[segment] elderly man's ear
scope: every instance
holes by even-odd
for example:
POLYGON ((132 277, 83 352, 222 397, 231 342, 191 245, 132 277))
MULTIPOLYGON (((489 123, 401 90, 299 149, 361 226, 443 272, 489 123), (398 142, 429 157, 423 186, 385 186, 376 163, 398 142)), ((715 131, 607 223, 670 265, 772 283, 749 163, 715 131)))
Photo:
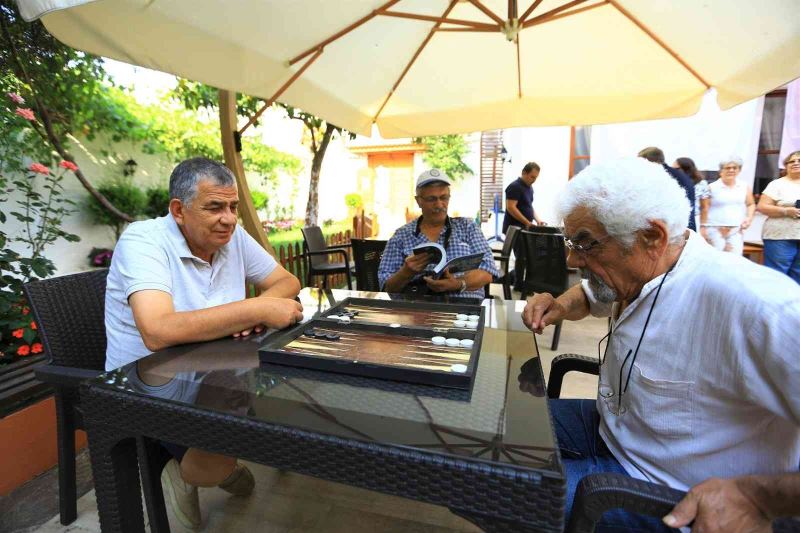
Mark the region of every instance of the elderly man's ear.
POLYGON ((663 255, 669 243, 668 235, 668 227, 663 221, 657 220, 650 220, 650 227, 639 232, 639 241, 647 254, 656 259, 663 255))

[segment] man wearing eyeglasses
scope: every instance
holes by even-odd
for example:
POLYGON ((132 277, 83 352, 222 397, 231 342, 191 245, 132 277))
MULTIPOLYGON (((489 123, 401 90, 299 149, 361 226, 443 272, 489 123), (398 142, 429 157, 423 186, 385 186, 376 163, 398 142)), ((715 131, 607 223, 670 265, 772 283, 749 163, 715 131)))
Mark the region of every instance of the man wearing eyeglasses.
POLYGON ((395 293, 431 293, 470 298, 484 298, 484 285, 491 283, 492 277, 499 276, 488 243, 473 220, 459 217, 451 218, 448 214, 451 182, 445 174, 436 168, 421 173, 417 180, 415 200, 423 213, 419 218, 398 229, 388 242, 378 272, 380 284, 384 291, 395 293), (429 254, 413 254, 414 247, 430 242, 438 243, 445 249, 448 260, 480 252, 484 256, 478 268, 456 275, 447 272, 439 279, 433 278, 429 254))
POLYGON ((662 522, 617 510, 605 513, 599 531, 657 531, 694 522, 695 531, 768 531, 771 518, 795 514, 800 496, 800 365, 797 342, 800 325, 800 288, 788 278, 738 256, 716 251, 694 232, 685 229, 690 206, 680 186, 658 166, 636 159, 590 166, 569 182, 559 201, 569 265, 583 270, 585 280, 557 298, 539 293, 528 299, 522 321, 535 332, 562 319, 579 320, 591 314, 613 318, 604 350, 597 349, 600 368, 597 400, 551 400, 550 405, 568 481, 568 510, 578 481, 591 472, 616 472, 691 492, 662 522))

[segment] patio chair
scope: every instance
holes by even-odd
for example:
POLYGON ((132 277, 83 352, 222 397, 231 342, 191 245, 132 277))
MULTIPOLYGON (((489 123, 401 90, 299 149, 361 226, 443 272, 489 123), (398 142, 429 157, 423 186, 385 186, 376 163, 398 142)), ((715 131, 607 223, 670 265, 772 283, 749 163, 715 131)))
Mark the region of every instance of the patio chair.
MULTIPOLYGON (((38 379, 53 386, 56 403, 60 522, 65 525, 72 523, 77 517, 77 502, 75 444, 75 430, 84 428, 79 389, 82 382, 95 377, 104 371, 106 351, 106 335, 104 321, 104 310, 107 269, 103 269, 26 283, 24 289, 37 325, 48 363, 37 368, 36 375, 38 379)), ((153 530, 164 531, 163 524, 168 523, 159 476, 167 458, 162 454, 163 463, 155 460, 157 453, 137 442, 143 459, 146 451, 154 463, 160 463, 159 474, 153 481, 144 480, 145 498, 153 530)))
MULTIPOLYGON (((545 292, 557 297, 564 293, 569 287, 569 270, 566 263, 566 251, 563 234, 551 232, 552 228, 547 228, 542 232, 538 226, 527 230, 519 231, 519 238, 523 239, 523 248, 526 260, 524 277, 521 289, 521 298, 524 299, 536 292, 545 292)), ((559 343, 562 325, 559 321, 555 326, 551 347, 555 351, 559 343)))
POLYGON ((353 268, 346 248, 350 248, 350 244, 327 246, 321 228, 317 226, 308 226, 301 229, 304 239, 304 252, 306 257, 307 275, 307 286, 311 285, 315 275, 323 275, 323 288, 327 288, 328 275, 342 273, 346 275, 348 289, 352 290, 351 272, 353 268), (337 255, 341 257, 341 261, 332 261, 330 255, 337 255))
POLYGON ((360 239, 351 239, 352 251, 355 267, 356 287, 358 290, 378 292, 381 290, 380 284, 378 278, 378 270, 384 250, 388 241, 382 240, 360 239))
MULTIPOLYGON (((569 520, 565 529, 565 533, 592 533, 606 511, 618 508, 630 512, 659 518, 665 516, 685 496, 685 492, 662 485, 649 482, 614 473, 600 473, 586 475, 578 484, 569 520)), ((571 353, 558 355, 552 362, 547 387, 547 396, 551 399, 559 399, 565 374, 572 371, 599 375, 599 364, 596 358, 571 353)), ((773 521, 773 532, 781 533, 800 530, 800 523, 796 519, 784 518, 773 521)))
POLYGON ((513 282, 511 278, 515 271, 509 271, 511 253, 514 249, 518 235, 519 228, 515 226, 510 226, 505 235, 505 240, 502 249, 493 251, 495 261, 499 262, 502 275, 497 279, 492 281, 492 283, 501 283, 503 286, 504 299, 508 300, 512 299, 511 286, 513 282))

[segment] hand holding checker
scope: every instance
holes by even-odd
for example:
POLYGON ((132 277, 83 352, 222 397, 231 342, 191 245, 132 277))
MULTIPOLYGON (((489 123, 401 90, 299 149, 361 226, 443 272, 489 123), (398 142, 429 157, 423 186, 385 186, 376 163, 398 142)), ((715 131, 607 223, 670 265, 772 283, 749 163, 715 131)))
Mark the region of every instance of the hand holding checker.
POLYGON ((292 299, 261 296, 253 300, 258 301, 261 305, 264 318, 261 322, 240 332, 233 334, 233 337, 247 336, 254 332, 257 334, 264 330, 264 326, 279 329, 283 329, 299 322, 303 319, 302 306, 300 303, 292 299))

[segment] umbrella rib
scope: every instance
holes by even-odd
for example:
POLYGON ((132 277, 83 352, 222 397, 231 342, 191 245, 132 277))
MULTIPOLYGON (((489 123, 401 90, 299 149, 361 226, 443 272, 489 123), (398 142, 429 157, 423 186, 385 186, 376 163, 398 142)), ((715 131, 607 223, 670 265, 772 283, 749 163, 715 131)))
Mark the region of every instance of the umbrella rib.
POLYGON ((609 4, 611 0, 601 0, 600 2, 568 11, 555 14, 542 19, 538 18, 528 22, 531 22, 524 27, 530 27, 538 25, 581 13, 587 11, 609 4))
POLYGON ((663 49, 673 57, 677 61, 708 89, 712 86, 681 57, 641 22, 629 12, 622 7, 616 0, 608 0, 608 2, 653 40, 663 49))
MULTIPOLYGON (((580 4, 584 3, 589 0, 574 0, 565 4, 524 22, 522 25, 523 28, 527 28, 550 20, 558 14, 580 4)), ((569 12, 571 15, 573 12, 569 12)))
MULTIPOLYGON (((384 101, 373 118, 373 123, 375 123, 397 88, 418 57, 429 42, 441 24, 441 22, 436 22, 436 23, 418 48, 413 56, 400 75, 387 95, 384 101)), ((452 0, 442 15, 443 20, 450 12, 455 6, 458 0, 452 0)))
POLYGON ((518 78, 518 98, 522 99, 521 78, 521 68, 520 53, 519 34, 517 34, 516 41, 517 70, 518 78))
POLYGON ((496 14, 488 8, 482 4, 479 0, 470 0, 468 1, 485 14, 499 25, 501 26, 506 23, 496 14))
POLYGON ((519 19, 519 23, 522 24, 528 17, 539 5, 544 0, 535 0, 531 5, 523 14, 519 19))
POLYGON ((413 13, 386 10, 378 14, 385 16, 431 22, 451 24, 465 26, 469 28, 484 29, 495 31, 497 31, 498 26, 496 25, 461 19, 452 19, 444 17, 438 17, 413 13))
POLYGON ((401 0, 390 0, 380 7, 374 10, 367 15, 336 33, 330 37, 315 45, 305 51, 299 55, 288 61, 290 66, 341 37, 367 22, 385 10, 391 7, 401 0))
POLYGON ((291 78, 280 87, 264 104, 248 121, 239 131, 240 136, 248 128, 255 123, 258 119, 283 93, 290 86, 302 75, 305 71, 323 52, 325 48, 319 48, 299 70, 293 74, 291 78))

